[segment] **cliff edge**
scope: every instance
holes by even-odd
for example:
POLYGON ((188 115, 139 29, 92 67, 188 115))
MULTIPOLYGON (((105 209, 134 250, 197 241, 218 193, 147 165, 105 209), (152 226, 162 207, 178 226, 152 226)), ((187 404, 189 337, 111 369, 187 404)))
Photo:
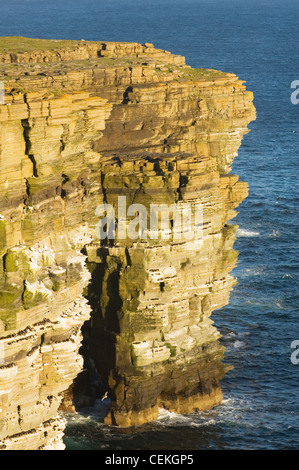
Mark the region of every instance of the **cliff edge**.
POLYGON ((5 88, 4 100, 0 107, 0 337, 0 445, 2 449, 62 449, 65 422, 58 408, 77 409, 102 396, 81 393, 88 381, 82 369, 92 364, 112 402, 105 422, 123 426, 141 424, 156 419, 161 408, 183 413, 210 408, 221 403, 220 380, 230 367, 223 363, 224 348, 219 342, 219 334, 210 317, 213 311, 226 305, 235 280, 230 273, 236 264, 238 254, 233 248, 237 226, 227 223, 237 215, 235 209, 248 194, 247 184, 231 173, 231 166, 249 124, 255 117, 252 94, 235 75, 212 70, 190 69, 183 58, 154 48, 152 44, 41 40, 25 38, 0 38, 0 76, 5 88), (99 207, 112 207, 116 215, 116 227, 120 225, 119 197, 125 197, 127 207, 136 208, 129 215, 129 223, 140 205, 149 213, 151 205, 160 205, 160 209, 179 207, 183 212, 198 205, 201 209, 201 241, 176 237, 173 232, 174 216, 170 214, 169 223, 158 237, 118 237, 102 239, 98 237, 99 207))

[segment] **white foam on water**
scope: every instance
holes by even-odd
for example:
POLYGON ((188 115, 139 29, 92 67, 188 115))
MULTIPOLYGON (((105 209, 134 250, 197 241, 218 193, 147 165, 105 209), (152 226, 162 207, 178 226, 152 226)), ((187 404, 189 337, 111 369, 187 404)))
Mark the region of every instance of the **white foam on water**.
POLYGON ((252 231, 240 228, 237 231, 237 237, 240 238, 247 238, 260 236, 260 232, 252 231))
POLYGON ((222 401, 222 406, 226 406, 231 404, 233 400, 232 398, 224 398, 222 401))
POLYGON ((167 423, 177 421, 184 421, 186 416, 178 414, 174 412, 171 412, 165 409, 161 408, 159 411, 158 421, 163 421, 164 423, 167 422, 167 423))
POLYGON ((230 332, 228 333, 224 335, 223 334, 223 338, 227 339, 228 338, 232 338, 236 337, 236 334, 234 332, 230 332))
POLYGON ((236 349, 242 348, 245 344, 244 342, 238 340, 233 343, 233 347, 236 349))
POLYGON ((211 425, 216 424, 214 417, 208 416, 203 412, 188 415, 178 414, 174 412, 170 412, 164 409, 159 409, 159 416, 156 423, 163 425, 170 426, 182 426, 199 427, 211 425))
POLYGON ((85 424, 89 422, 92 422, 92 418, 94 418, 90 415, 84 415, 80 413, 76 412, 74 413, 63 413, 63 415, 67 420, 70 425, 70 423, 81 424, 85 424))
POLYGON ((276 230, 273 230, 272 233, 268 234, 267 237, 268 238, 272 239, 276 239, 281 237, 281 233, 276 230))
POLYGON ((254 266, 251 268, 246 268, 243 275, 249 276, 254 275, 254 276, 261 275, 265 273, 265 267, 263 266, 254 266))
POLYGON ((279 299, 275 300, 274 299, 274 304, 276 307, 280 309, 284 309, 284 306, 281 300, 279 299))
POLYGON ((217 421, 214 419, 206 419, 205 421, 199 422, 195 422, 195 421, 190 423, 191 426, 194 427, 202 427, 206 426, 213 425, 217 424, 217 421))

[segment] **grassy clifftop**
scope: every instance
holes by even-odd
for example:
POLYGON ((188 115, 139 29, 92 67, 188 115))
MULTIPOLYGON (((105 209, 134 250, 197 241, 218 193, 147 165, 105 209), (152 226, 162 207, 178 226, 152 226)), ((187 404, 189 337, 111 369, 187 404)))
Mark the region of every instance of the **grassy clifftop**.
POLYGON ((79 45, 83 43, 81 41, 69 40, 53 40, 33 38, 29 38, 18 36, 11 36, 7 37, 0 37, 0 53, 19 53, 30 52, 38 50, 54 50, 66 48, 71 48, 75 49, 79 45))

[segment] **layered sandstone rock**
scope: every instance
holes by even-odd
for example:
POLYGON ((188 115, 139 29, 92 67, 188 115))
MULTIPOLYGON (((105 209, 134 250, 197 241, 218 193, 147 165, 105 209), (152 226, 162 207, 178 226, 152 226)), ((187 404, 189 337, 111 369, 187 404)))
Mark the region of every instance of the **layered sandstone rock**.
POLYGON ((81 333, 82 324, 90 317, 90 307, 82 292, 91 278, 85 263, 86 257, 81 252, 82 248, 93 240, 92 222, 95 218, 93 208, 102 201, 100 174, 98 167, 99 155, 91 150, 91 140, 100 135, 112 107, 105 100, 76 92, 69 96, 65 96, 61 99, 41 99, 40 93, 30 93, 17 98, 0 107, 1 165, 0 208, 1 246, 0 336, 0 433, 2 447, 8 449, 29 448, 60 448, 63 428, 65 424, 58 415, 62 392, 69 388, 82 368, 83 360, 78 353, 82 338, 81 333))
MULTIPOLYGON (((87 247, 88 264, 92 273, 92 322, 89 333, 90 354, 103 378, 108 383, 113 405, 106 422, 123 426, 142 423, 155 419, 161 407, 181 413, 189 413, 195 409, 204 410, 222 402, 219 382, 229 366, 222 364, 224 349, 218 342, 219 335, 210 318, 212 311, 227 304, 230 291, 235 282, 229 273, 235 265, 238 253, 232 249, 235 238, 236 226, 226 225, 225 221, 233 216, 233 210, 247 194, 247 187, 234 176, 220 177, 216 160, 180 152, 171 154, 118 155, 107 159, 103 165, 103 187, 106 203, 115 207, 116 217, 120 224, 118 197, 126 197, 127 205, 140 204, 146 207, 146 213, 150 214, 151 204, 159 204, 159 211, 177 207, 182 211, 197 205, 202 208, 201 238, 188 237, 171 229, 174 218, 170 210, 169 224, 161 226, 156 238, 150 237, 150 220, 136 241, 128 231, 126 238, 116 238, 114 245, 93 244, 87 247)), ((132 217, 127 219, 127 230, 132 222, 132 217)))
POLYGON ((141 44, 137 43, 115 42, 85 42, 85 40, 78 41, 72 40, 38 40, 20 37, 13 38, 9 37, 2 37, 0 40, 1 44, 0 59, 0 63, 16 63, 20 64, 25 63, 52 63, 100 58, 136 58, 162 60, 168 64, 182 65, 186 63, 183 56, 174 55, 167 51, 156 49, 153 44, 149 43, 141 44))
MULTIPOLYGON (((30 39, 30 50, 0 52, 0 68, 6 88, 5 104, 0 105, 1 166, 0 171, 0 349, 0 441, 3 449, 61 448, 64 423, 58 411, 64 391, 68 390, 68 405, 72 400, 72 384, 84 364, 79 349, 82 339, 81 327, 85 322, 84 363, 92 363, 106 385, 112 405, 105 421, 122 426, 140 424, 155 419, 161 406, 182 413, 209 408, 221 402, 220 380, 229 367, 223 364, 224 349, 219 342, 219 335, 210 317, 212 311, 226 304, 235 281, 230 273, 237 261, 237 252, 233 249, 236 227, 226 223, 236 215, 235 209, 247 194, 247 185, 229 172, 249 123, 255 116, 252 95, 235 75, 209 70, 193 70, 186 66, 182 57, 154 49, 151 44, 109 43, 77 43, 37 46, 30 39), (117 229, 121 221, 118 211, 119 196, 126 197, 126 205, 141 204, 150 212, 151 204, 177 205, 181 209, 201 205, 203 214, 201 240, 176 239, 171 219, 164 235, 133 239, 129 236, 99 240, 95 229, 99 220, 96 210, 103 202, 115 208, 117 229)), ((73 403, 80 403, 80 396, 75 396, 73 403)))

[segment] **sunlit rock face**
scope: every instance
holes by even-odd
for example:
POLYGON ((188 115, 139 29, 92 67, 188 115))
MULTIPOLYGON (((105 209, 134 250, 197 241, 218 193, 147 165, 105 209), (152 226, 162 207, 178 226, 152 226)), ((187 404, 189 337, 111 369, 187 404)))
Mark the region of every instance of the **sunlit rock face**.
MULTIPOLYGON (((115 208, 116 215, 119 222, 119 194, 126 198, 127 205, 142 204, 149 215, 152 203, 158 204, 162 214, 170 207, 179 207, 182 212, 197 205, 202 208, 202 234, 201 238, 176 237, 171 212, 169 226, 159 233, 156 239, 144 231, 137 240, 130 237, 115 240, 112 246, 94 243, 87 248, 88 264, 92 273, 92 282, 90 289, 93 312, 89 335, 90 353, 100 374, 108 383, 113 406, 105 422, 126 426, 138 424, 155 419, 160 408, 183 413, 210 408, 221 403, 221 392, 219 382, 229 367, 222 362, 225 349, 218 343, 219 335, 210 318, 212 311, 227 304, 234 280, 229 273, 235 265, 238 253, 232 248, 235 238, 236 226, 224 224, 233 209, 247 193, 246 185, 238 182, 235 176, 220 176, 217 167, 217 161, 179 152, 172 154, 146 154, 112 157, 103 164, 104 175, 103 188, 106 203, 115 208)), ((127 234, 135 219, 127 218, 127 234)), ((151 226, 148 219, 147 230, 151 226)))
POLYGON ((38 41, 34 50, 31 39, 30 51, 0 54, 0 72, 5 74, 5 103, 0 106, 0 286, 0 442, 2 449, 61 449, 65 423, 58 408, 74 409, 102 396, 83 396, 89 385, 79 385, 83 365, 93 364, 112 403, 105 422, 125 426, 145 423, 156 418, 160 408, 183 413, 210 408, 221 403, 220 380, 229 368, 223 361, 224 349, 219 342, 219 335, 210 317, 213 311, 227 304, 235 281, 230 273, 238 260, 233 246, 237 227, 228 223, 236 214, 235 209, 247 195, 247 185, 229 172, 249 123, 256 117, 251 95, 236 76, 215 71, 193 70, 185 65, 184 58, 156 49, 150 44, 65 42, 50 50, 38 41), (174 214, 170 211, 168 225, 155 237, 150 236, 150 210, 152 205, 162 205, 162 212, 174 206, 182 210, 201 208, 201 238, 196 240, 176 237, 174 214), (125 236, 119 236, 118 228, 122 222, 119 212, 119 197, 126 198, 125 212, 133 204, 143 205, 146 215, 146 229, 135 238, 128 229, 134 218, 132 212, 125 223, 125 236), (103 203, 114 209, 116 236, 100 240, 98 236, 99 208, 103 203))

